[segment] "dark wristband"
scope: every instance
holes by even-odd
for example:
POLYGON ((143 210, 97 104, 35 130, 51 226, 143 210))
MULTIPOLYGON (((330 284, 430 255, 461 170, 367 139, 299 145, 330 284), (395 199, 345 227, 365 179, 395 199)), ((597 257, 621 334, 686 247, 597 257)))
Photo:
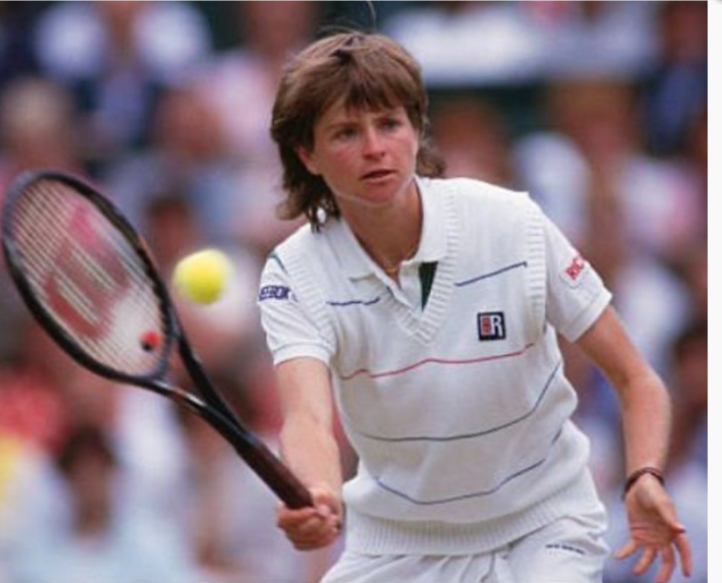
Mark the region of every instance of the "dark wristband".
POLYGON ((643 467, 633 472, 626 480, 622 497, 624 499, 629 491, 637 481, 640 478, 645 474, 649 474, 653 476, 664 486, 665 482, 662 471, 654 467, 643 467))

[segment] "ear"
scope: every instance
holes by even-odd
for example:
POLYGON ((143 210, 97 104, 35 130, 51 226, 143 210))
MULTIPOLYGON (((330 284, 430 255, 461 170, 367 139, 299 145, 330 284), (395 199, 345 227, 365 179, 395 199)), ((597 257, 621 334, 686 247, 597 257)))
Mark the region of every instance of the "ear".
POLYGON ((308 171, 312 174, 318 176, 320 173, 316 164, 314 155, 313 151, 308 149, 303 146, 297 146, 295 149, 297 155, 308 171))

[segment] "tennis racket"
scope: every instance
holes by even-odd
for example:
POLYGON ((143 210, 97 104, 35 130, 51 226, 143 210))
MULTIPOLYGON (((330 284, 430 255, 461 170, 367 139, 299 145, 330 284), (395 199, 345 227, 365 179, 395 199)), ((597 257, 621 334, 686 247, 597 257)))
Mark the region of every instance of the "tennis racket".
POLYGON ((115 206, 92 186, 75 176, 59 171, 39 170, 22 173, 8 188, 2 219, 2 244, 9 272, 28 308, 51 337, 78 363, 103 377, 144 388, 169 398, 199 415, 214 427, 281 500, 290 508, 313 506, 311 494, 280 460, 254 435, 242 425, 212 384, 189 344, 167 290, 142 239, 115 206), (166 380, 172 353, 176 347, 187 372, 199 395, 181 389, 166 380))

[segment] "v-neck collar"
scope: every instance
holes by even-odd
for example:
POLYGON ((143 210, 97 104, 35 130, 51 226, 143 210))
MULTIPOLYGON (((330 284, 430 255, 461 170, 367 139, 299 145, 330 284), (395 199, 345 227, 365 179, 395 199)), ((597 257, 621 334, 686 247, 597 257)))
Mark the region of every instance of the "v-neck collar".
MULTIPOLYGON (((431 181, 427 179, 416 177, 422 208, 422 231, 419 246, 414 256, 404 262, 408 264, 432 262, 440 261, 448 252, 448 238, 444 205, 438 192, 431 192, 431 181)), ((351 279, 360 279, 374 275, 378 277, 383 271, 371 258, 361 245, 348 224, 344 219, 340 218, 329 222, 324 228, 340 260, 341 269, 345 276, 351 279)))
POLYGON ((423 311, 419 311, 401 298, 396 285, 370 257, 358 241, 348 225, 343 219, 334 220, 325 226, 331 245, 339 258, 342 274, 352 280, 368 279, 375 280, 383 302, 387 303, 398 322, 420 341, 429 343, 443 322, 453 290, 453 276, 456 269, 460 231, 460 223, 449 181, 417 178, 423 213, 422 235, 417 253, 405 264, 437 263, 434 281, 423 311))

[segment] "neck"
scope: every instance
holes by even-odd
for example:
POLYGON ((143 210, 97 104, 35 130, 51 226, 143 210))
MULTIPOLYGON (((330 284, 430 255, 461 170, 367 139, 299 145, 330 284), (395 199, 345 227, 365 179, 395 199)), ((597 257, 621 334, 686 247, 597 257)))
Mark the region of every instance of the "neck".
POLYGON ((342 209, 344 218, 361 245, 369 255, 390 277, 397 279, 401 263, 413 256, 420 242, 422 226, 422 207, 416 182, 412 181, 405 193, 388 206, 381 208, 364 208, 342 209))

